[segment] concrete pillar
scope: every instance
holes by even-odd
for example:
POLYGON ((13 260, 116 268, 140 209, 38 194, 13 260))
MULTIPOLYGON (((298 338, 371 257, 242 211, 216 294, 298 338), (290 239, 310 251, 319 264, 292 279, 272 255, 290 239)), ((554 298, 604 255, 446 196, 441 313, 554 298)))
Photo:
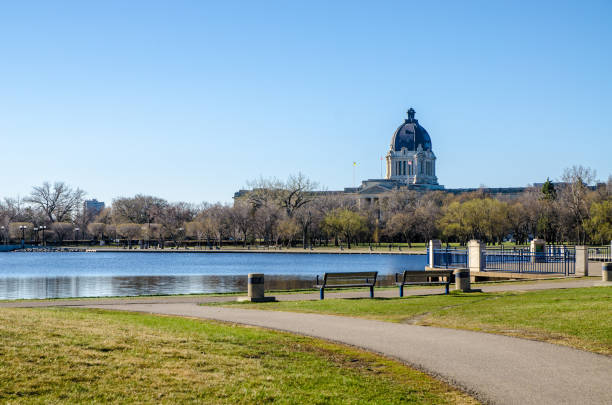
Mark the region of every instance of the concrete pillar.
POLYGON ((483 256, 484 250, 484 244, 477 240, 470 240, 468 243, 468 265, 471 274, 486 270, 485 269, 485 261, 483 256))
POLYGON ((275 297, 264 297, 264 274, 260 273, 248 273, 248 297, 239 297, 237 301, 265 302, 270 301, 275 301, 275 297))
POLYGON ((576 259, 575 268, 575 276, 588 276, 588 250, 587 246, 575 246, 575 261, 576 259))
POLYGON ((460 269, 456 269, 453 273, 455 277, 456 290, 459 290, 463 292, 468 292, 471 290, 470 277, 470 268, 461 268, 460 269))
POLYGON ((602 263, 602 281, 605 282, 612 282, 612 265, 611 261, 606 263, 602 263))
POLYGON ((441 241, 437 239, 435 239, 429 241, 429 251, 428 264, 430 268, 434 268, 434 249, 441 249, 442 247, 441 241))
POLYGON ((546 241, 542 239, 533 239, 530 244, 530 253, 532 254, 531 258, 531 262, 535 262, 539 261, 545 257, 546 253, 546 241))

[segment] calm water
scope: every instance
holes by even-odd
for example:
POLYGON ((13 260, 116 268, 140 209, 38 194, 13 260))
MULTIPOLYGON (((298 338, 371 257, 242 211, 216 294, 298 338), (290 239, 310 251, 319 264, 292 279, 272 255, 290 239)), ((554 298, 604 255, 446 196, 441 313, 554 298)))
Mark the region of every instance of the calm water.
POLYGON ((379 255, 359 254, 347 255, 325 254, 189 253, 32 253, 0 253, 0 299, 55 298, 69 297, 124 296, 166 294, 183 294, 245 291, 247 286, 247 273, 265 273, 267 289, 292 289, 312 287, 316 275, 329 271, 378 271, 382 282, 389 280, 394 273, 404 270, 423 270, 426 263, 426 255, 379 255))

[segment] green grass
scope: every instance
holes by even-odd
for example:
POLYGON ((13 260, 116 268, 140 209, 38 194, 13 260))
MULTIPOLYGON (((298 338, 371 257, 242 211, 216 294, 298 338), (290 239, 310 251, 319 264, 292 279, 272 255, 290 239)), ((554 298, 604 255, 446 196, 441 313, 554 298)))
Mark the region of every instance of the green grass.
POLYGON ((67 308, 55 309, 0 309, 0 403, 94 403, 101 402, 124 403, 216 403, 225 404, 248 403, 318 404, 337 403, 476 403, 474 399, 422 373, 389 359, 359 350, 310 338, 259 329, 191 319, 106 311, 67 308))
POLYGON ((595 352, 612 355, 612 287, 592 287, 587 288, 546 290, 529 292, 483 293, 460 293, 454 292, 449 295, 413 296, 404 298, 350 299, 327 299, 323 301, 300 301, 257 304, 233 304, 249 308, 318 313, 360 317, 388 321, 473 330, 516 336, 566 345, 595 352))

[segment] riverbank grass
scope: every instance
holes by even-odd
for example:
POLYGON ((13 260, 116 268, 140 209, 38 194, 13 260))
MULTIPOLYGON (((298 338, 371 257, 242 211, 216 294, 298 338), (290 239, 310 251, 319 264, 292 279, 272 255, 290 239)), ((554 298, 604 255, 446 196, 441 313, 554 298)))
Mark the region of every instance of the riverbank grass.
POLYGON ((188 402, 229 404, 246 403, 374 403, 378 404, 413 403, 476 403, 473 399, 424 374, 389 359, 359 350, 310 338, 259 329, 191 319, 85 309, 0 309, 0 403, 181 403, 188 402))
POLYGON ((485 293, 467 293, 453 292, 449 295, 413 296, 404 298, 348 299, 327 299, 323 301, 299 301, 258 304, 232 304, 248 308, 317 313, 361 317, 386 321, 473 330, 527 338, 554 343, 605 354, 612 355, 612 287, 589 287, 591 288, 560 289, 524 292, 485 293))

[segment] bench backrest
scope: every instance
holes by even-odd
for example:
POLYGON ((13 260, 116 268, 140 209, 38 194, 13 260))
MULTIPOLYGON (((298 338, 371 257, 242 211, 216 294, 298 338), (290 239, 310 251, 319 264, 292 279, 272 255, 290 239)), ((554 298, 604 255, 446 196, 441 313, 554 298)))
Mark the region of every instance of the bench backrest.
POLYGON ((453 270, 429 270, 425 271, 405 271, 402 273, 396 273, 396 281, 401 281, 405 282, 410 280, 421 281, 429 277, 445 277, 449 278, 453 275, 453 270))
POLYGON ((375 285, 378 272, 374 271, 372 272, 357 272, 335 273, 325 273, 323 279, 323 285, 341 285, 345 284, 350 285, 359 284, 370 285, 374 286, 375 285))

